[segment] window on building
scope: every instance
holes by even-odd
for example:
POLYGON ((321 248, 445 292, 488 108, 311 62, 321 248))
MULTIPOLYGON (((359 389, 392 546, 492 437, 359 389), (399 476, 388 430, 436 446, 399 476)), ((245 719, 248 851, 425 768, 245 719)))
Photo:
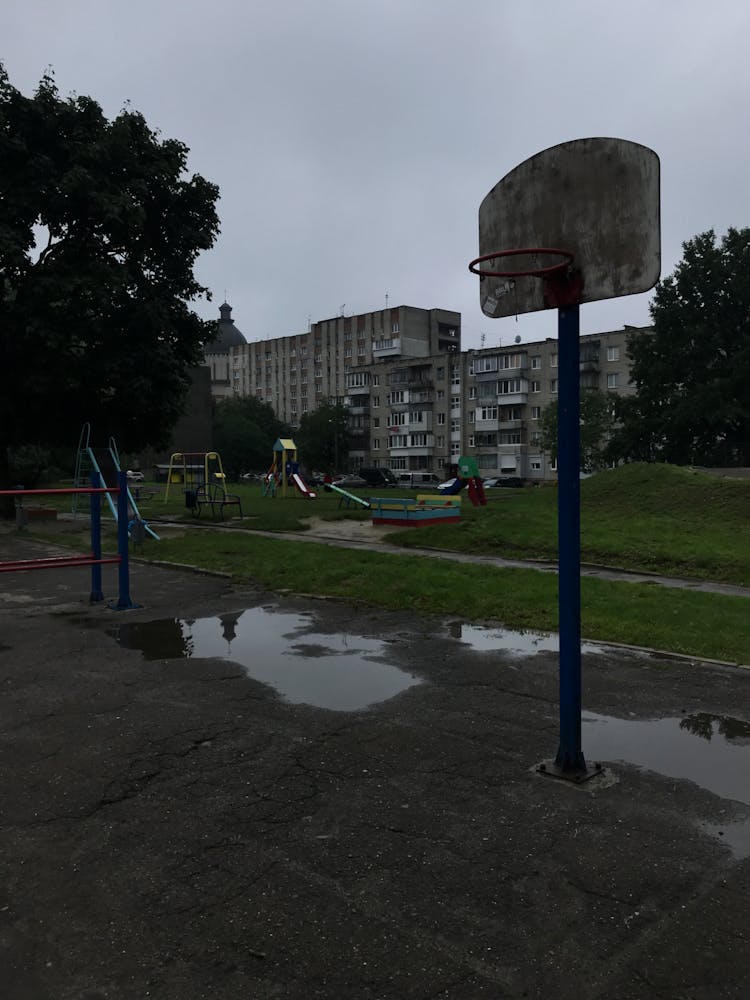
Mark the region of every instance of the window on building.
POLYGON ((539 393, 541 390, 541 382, 538 380, 532 380, 530 384, 531 392, 534 393, 539 393))
POLYGON ((439 388, 436 395, 437 401, 444 401, 445 397, 445 391, 440 389, 439 388))
POLYGON ((391 330, 392 334, 398 334, 399 332, 399 322, 395 322, 391 324, 391 330))
POLYGON ((607 362, 615 362, 620 360, 620 346, 611 346, 607 348, 607 362))
POLYGON ((497 420, 498 409, 497 406, 480 407, 479 414, 479 419, 484 420, 497 420))
POLYGON ((436 376, 438 380, 444 380, 445 376, 445 369, 443 366, 439 366, 436 371, 436 376))
POLYGON ((512 379, 504 379, 497 382, 497 395, 509 395, 524 392, 524 380, 517 378, 512 379))
POLYGON ((426 433, 420 433, 416 434, 411 434, 411 445, 414 447, 426 447, 428 442, 426 433))
POLYGON ((373 449, 375 450, 379 450, 380 446, 380 440, 376 438, 374 439, 373 440, 373 449))
POLYGON ((532 458, 530 461, 530 467, 531 471, 537 472, 541 471, 542 467, 541 459, 536 458, 532 458))
POLYGON ((455 433, 460 431, 460 419, 451 419, 451 431, 455 433))
POLYGON ((476 357, 473 362, 473 373, 479 373, 496 372, 498 369, 498 360, 497 356, 476 357))
POLYGON ((372 406, 376 408, 380 406, 380 399, 379 395, 374 395, 372 398, 372 406))
POLYGON ((551 379, 550 382, 550 392, 554 394, 558 393, 558 379, 551 379))
POLYGON ((557 367, 558 363, 558 357, 557 353, 552 353, 550 359, 550 363, 551 367, 557 367))
POLYGON ((612 373, 607 373, 607 389, 614 389, 618 387, 619 373, 616 372, 612 373))
POLYGON ((460 456, 460 447, 461 447, 459 442, 452 442, 450 451, 452 457, 456 457, 460 456))
POLYGON ((372 377, 372 385, 375 386, 379 386, 380 382, 380 379, 378 374, 374 374, 372 377))
POLYGON ((474 411, 473 409, 469 411, 468 420, 469 424, 474 424, 475 422, 475 409, 474 411))
POLYGON ((460 412, 461 408, 461 400, 460 396, 451 396, 451 412, 460 412))
POLYGON ((531 360, 531 368, 534 370, 541 370, 541 356, 533 356, 531 360))
POLYGON ((531 406, 531 420, 539 420, 541 413, 541 406, 531 406))
POLYGON ((437 424, 440 426, 445 425, 446 421, 446 415, 443 413, 438 413, 437 416, 437 424))
POLYGON ((469 399, 476 399, 476 386, 471 386, 469 389, 469 399))
POLYGON ((445 443, 445 437, 442 435, 438 435, 436 440, 437 446, 437 447, 441 448, 444 447, 445 443))
POLYGON ((468 436, 468 446, 471 448, 475 447, 475 439, 473 434, 472 434, 468 436))

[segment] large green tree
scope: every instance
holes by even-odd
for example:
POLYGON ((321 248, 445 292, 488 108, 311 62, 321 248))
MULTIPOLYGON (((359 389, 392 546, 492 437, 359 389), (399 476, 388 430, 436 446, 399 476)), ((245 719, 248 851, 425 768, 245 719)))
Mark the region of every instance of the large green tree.
MULTIPOLYGON (((612 451, 610 441, 617 423, 618 401, 615 393, 592 389, 582 389, 580 393, 580 469, 585 472, 592 472, 605 467, 613 461, 612 451)), ((542 449, 550 454, 553 459, 557 459, 558 413, 557 402, 552 402, 543 409, 540 422, 541 436, 540 445, 542 449)))
POLYGON ((627 341, 632 362, 631 376, 638 394, 623 413, 625 431, 630 442, 631 457, 685 464, 712 465, 750 465, 750 258, 750 228, 730 229, 719 242, 712 230, 683 243, 683 257, 672 274, 657 285, 651 308, 654 331, 633 333, 627 341))
POLYGON ((350 442, 350 434, 348 426, 348 410, 344 405, 326 400, 313 411, 303 414, 299 428, 295 433, 295 441, 301 463, 309 470, 313 469, 337 471, 342 471, 348 469, 348 458, 350 442))
POLYGON ((164 447, 182 408, 192 368, 202 360, 204 344, 215 335, 215 325, 202 321, 188 305, 208 291, 195 280, 194 265, 199 253, 212 247, 219 229, 215 206, 219 189, 199 175, 186 175, 188 150, 180 141, 159 138, 140 114, 127 108, 110 121, 91 97, 61 97, 51 76, 46 74, 32 98, 13 87, 0 63, 0 483, 8 484, 8 452, 15 446, 66 444, 74 450, 82 424, 89 420, 98 441, 115 434, 121 451, 133 453, 149 445, 164 447))
POLYGON ((238 479, 246 471, 264 471, 271 466, 273 457, 273 446, 277 438, 289 436, 289 428, 277 418, 271 406, 251 396, 230 398, 220 401, 216 406, 214 418, 214 443, 222 458, 222 463, 230 478, 238 479))

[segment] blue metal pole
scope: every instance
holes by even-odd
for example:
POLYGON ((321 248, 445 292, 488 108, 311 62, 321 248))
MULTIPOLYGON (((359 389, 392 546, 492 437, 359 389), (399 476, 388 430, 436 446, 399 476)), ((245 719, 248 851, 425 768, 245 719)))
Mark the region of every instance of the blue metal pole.
POLYGON ((558 499, 559 611, 560 658, 559 670, 560 740, 555 763, 563 771, 585 771, 586 766, 581 747, 581 610, 580 587, 580 424, 579 355, 579 305, 571 305, 558 309, 558 499))
MULTIPOLYGON (((101 494, 91 493, 90 516, 91 547, 93 559, 101 560, 101 494)), ((91 584, 90 603, 96 603, 104 600, 102 585, 102 570, 101 563, 92 564, 91 575, 91 584)), ((91 473, 92 486, 96 489, 101 488, 101 475, 94 469, 91 473)))
POLYGON ((118 554, 120 558, 118 569, 118 599, 115 610, 124 610, 136 607, 131 599, 129 588, 128 503, 127 478, 126 472, 119 471, 117 475, 118 487, 117 518, 118 540, 118 554))

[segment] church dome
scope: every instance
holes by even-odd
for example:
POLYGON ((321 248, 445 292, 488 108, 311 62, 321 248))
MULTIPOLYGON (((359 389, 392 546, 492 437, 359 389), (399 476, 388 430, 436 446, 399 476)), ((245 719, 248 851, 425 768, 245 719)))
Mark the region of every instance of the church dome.
POLYGON ((205 346, 207 353, 216 354, 228 354, 232 347, 246 345, 248 341, 235 325, 231 317, 232 308, 226 301, 219 307, 220 315, 217 325, 218 329, 217 338, 205 346))

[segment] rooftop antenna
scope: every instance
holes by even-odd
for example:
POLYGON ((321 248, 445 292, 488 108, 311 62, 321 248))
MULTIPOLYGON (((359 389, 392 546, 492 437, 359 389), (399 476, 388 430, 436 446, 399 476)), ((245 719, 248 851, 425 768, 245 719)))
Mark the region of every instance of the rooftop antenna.
POLYGON ((484 333, 482 333, 480 338, 480 342, 481 348, 484 348, 485 344, 486 337, 484 333))
POLYGON ((344 316, 345 308, 346 303, 345 305, 345 303, 341 305, 340 310, 340 316, 344 316))
POLYGON ((389 302, 389 296, 387 292, 385 295, 385 307, 387 310, 389 302))

